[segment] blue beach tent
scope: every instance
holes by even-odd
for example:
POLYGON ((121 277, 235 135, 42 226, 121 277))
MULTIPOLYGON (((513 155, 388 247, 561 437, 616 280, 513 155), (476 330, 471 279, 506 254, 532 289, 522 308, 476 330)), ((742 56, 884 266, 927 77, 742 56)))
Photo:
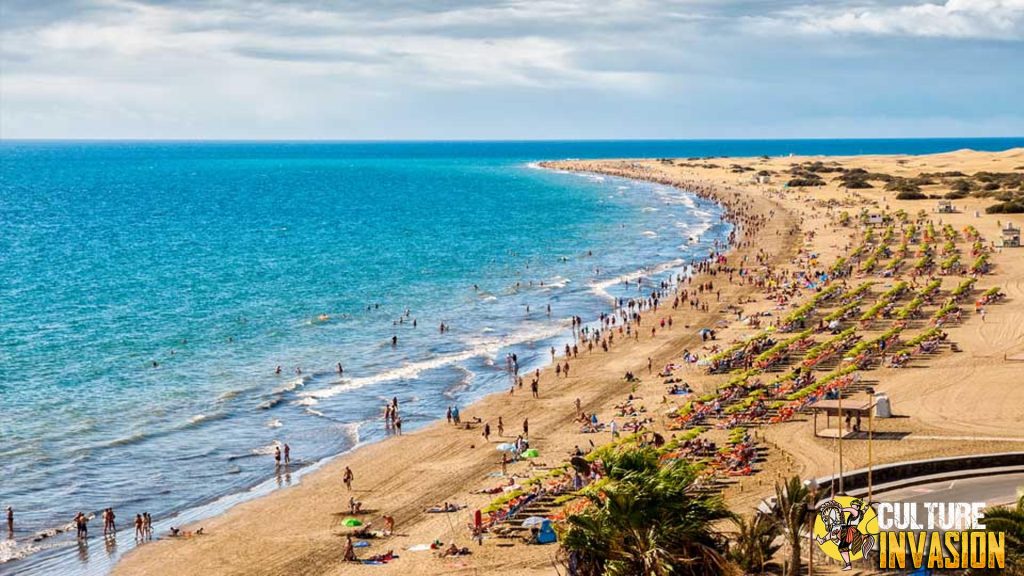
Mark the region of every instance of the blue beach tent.
POLYGON ((543 544, 554 543, 557 539, 556 535, 551 525, 550 520, 545 520, 541 525, 540 530, 537 536, 537 544, 543 544))

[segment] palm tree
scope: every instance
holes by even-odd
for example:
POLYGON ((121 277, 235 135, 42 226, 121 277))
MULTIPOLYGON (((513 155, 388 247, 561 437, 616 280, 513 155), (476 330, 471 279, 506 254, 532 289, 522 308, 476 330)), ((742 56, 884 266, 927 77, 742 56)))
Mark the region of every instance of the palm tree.
POLYGON ((783 534, 790 548, 790 556, 786 568, 786 576, 798 576, 801 572, 802 565, 801 554, 801 545, 804 537, 803 531, 813 513, 809 506, 812 502, 810 492, 798 476, 793 476, 782 484, 776 483, 775 489, 776 495, 776 501, 772 513, 774 520, 783 534))
POLYGON ((729 573, 730 565, 724 554, 726 546, 724 537, 712 528, 712 523, 732 516, 719 498, 700 494, 694 489, 695 469, 683 460, 659 467, 657 453, 649 448, 632 448, 604 456, 603 462, 608 478, 594 489, 584 490, 582 494, 589 504, 582 512, 568 516, 568 528, 560 540, 569 557, 569 572, 578 576, 706 576, 729 573))
POLYGON ((984 523, 987 531, 994 532, 1004 532, 1006 541, 1006 569, 1005 574, 1017 575, 1024 574, 1024 496, 1021 496, 1014 507, 997 507, 987 511, 984 517, 984 523))
POLYGON ((740 517, 733 519, 737 530, 731 534, 731 546, 727 555, 730 560, 743 570, 743 574, 764 574, 774 555, 782 546, 775 543, 780 533, 779 526, 770 516, 757 511, 748 521, 740 517))

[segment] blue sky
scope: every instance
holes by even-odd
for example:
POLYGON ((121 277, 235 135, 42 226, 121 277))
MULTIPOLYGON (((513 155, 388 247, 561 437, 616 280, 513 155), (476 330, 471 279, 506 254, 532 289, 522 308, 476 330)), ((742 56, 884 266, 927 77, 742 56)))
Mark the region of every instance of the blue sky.
POLYGON ((257 1, 3 0, 0 4, 0 138, 418 139, 683 138, 1021 136, 1024 126, 1024 0, 939 0, 929 3, 904 0, 665 0, 553 0, 521 1, 437 0, 257 1))

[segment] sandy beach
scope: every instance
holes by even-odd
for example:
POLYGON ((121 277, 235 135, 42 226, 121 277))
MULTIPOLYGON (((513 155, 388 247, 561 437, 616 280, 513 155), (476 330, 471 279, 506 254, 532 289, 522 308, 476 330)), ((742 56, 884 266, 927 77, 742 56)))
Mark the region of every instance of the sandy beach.
MULTIPOLYGON (((187 530, 204 529, 201 536, 159 539, 130 553, 116 566, 115 574, 555 574, 558 549, 553 546, 534 546, 487 536, 480 545, 471 540, 472 511, 486 507, 496 496, 477 492, 502 484, 500 443, 514 441, 528 418, 530 444, 541 456, 508 465, 508 473, 525 479, 565 463, 573 450, 612 442, 611 432, 581 433, 574 402, 603 421, 624 422, 616 407, 633 393, 653 420, 647 428, 670 436, 668 414, 683 405, 682 399, 667 395, 660 367, 679 361, 683 349, 710 357, 711 347, 748 339, 760 330, 738 319, 766 312, 765 321, 775 320, 814 296, 808 289, 781 306, 757 286, 717 276, 697 275, 689 286, 712 281, 714 291, 699 296, 707 311, 665 304, 647 316, 672 322, 652 335, 646 322, 637 339, 617 337, 609 352, 580 350, 568 379, 547 368, 540 376, 538 400, 531 397, 529 387, 494 394, 462 410, 462 422, 482 421, 466 428, 439 422, 415 433, 392 437, 337 458, 293 486, 241 505, 187 530), (393 550, 399 557, 382 566, 342 563, 350 496, 360 500, 373 529, 383 528, 382 513, 395 516, 395 535, 370 540, 370 547, 356 550, 361 557, 393 550), (472 555, 438 559, 433 552, 408 550, 437 540, 469 547, 472 555), (447 502, 466 507, 452 513, 426 513, 429 507, 447 502), (704 342, 696 331, 704 326, 716 328, 716 342, 704 342), (345 466, 355 474, 351 493, 341 481, 345 466), (489 441, 480 435, 485 421, 493 429, 489 441), (640 381, 627 384, 622 375, 632 371, 640 381), (496 434, 497 418, 504 419, 505 436, 496 434)), ((937 213, 938 199, 900 200, 873 180, 873 188, 848 189, 829 177, 825 185, 783 188, 792 166, 817 162, 911 179, 923 173, 1024 172, 1024 148, 998 153, 964 151, 926 156, 801 157, 575 161, 551 163, 548 168, 601 173, 674 185, 706 194, 744 217, 766 222, 755 230, 739 222, 736 246, 726 254, 730 264, 763 258, 762 265, 780 269, 829 268, 859 245, 864 227, 839 225, 840 212, 924 213, 939 229, 948 224, 958 231, 972 225, 991 249, 991 271, 977 278, 974 295, 996 286, 1007 297, 976 315, 972 298, 963 301, 963 321, 942 326, 958 353, 945 344, 935 353, 914 356, 904 368, 893 368, 883 363, 861 371, 860 385, 889 395, 896 418, 876 421, 873 463, 961 454, 1024 450, 1024 389, 1019 385, 1024 351, 1024 248, 1001 248, 999 240, 1003 224, 1024 225, 1023 214, 985 214, 994 199, 970 197, 953 200, 956 213, 937 213)), ((790 420, 751 428, 767 459, 755 463, 753 474, 728 478, 723 493, 732 510, 746 514, 784 475, 821 476, 835 471, 834 439, 814 438, 810 416, 799 413, 790 420)), ((717 390, 731 377, 688 366, 676 372, 699 395, 717 390)), ((866 442, 848 441, 844 454, 846 470, 868 464, 866 442)), ((846 281, 852 286, 872 278, 878 282, 865 306, 897 279, 856 273, 846 281)), ((927 318, 941 306, 942 297, 922 307, 922 318, 910 321, 908 335, 927 330, 927 318)), ((963 274, 936 275, 943 298, 960 284, 963 274)), ((865 339, 882 334, 889 325, 880 320, 861 329, 865 339)), ((921 192, 938 196, 949 189, 938 177, 921 192)), ((729 430, 713 427, 707 437, 723 443, 729 430)), ((957 243, 969 264, 969 242, 957 243)))

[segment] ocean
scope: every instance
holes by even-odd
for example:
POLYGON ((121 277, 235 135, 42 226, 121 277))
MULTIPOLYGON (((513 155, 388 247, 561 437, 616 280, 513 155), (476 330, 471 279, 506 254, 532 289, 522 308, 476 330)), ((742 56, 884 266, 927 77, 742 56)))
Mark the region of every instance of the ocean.
POLYGON ((0 541, 0 573, 103 574, 131 546, 129 529, 114 546, 103 543, 97 517, 90 550, 64 534, 38 539, 68 525, 75 512, 114 507, 124 530, 137 512, 150 511, 159 529, 218 512, 233 503, 293 482, 324 459, 386 435, 380 413, 386 400, 398 397, 406 430, 443 418, 447 405, 462 405, 510 385, 504 357, 515 352, 525 371, 545 365, 549 347, 565 344, 572 314, 591 322, 617 298, 638 293, 621 279, 641 275, 654 281, 683 271, 687 261, 703 257, 732 230, 718 206, 683 191, 648 183, 538 169, 535 161, 564 158, 737 156, 798 154, 926 153, 968 148, 995 151, 1024 145, 1024 139, 531 142, 1 142, 0 161, 0 507, 15 507, 17 538, 0 541), (272 452, 286 441, 295 461, 287 476, 275 475, 272 452))

